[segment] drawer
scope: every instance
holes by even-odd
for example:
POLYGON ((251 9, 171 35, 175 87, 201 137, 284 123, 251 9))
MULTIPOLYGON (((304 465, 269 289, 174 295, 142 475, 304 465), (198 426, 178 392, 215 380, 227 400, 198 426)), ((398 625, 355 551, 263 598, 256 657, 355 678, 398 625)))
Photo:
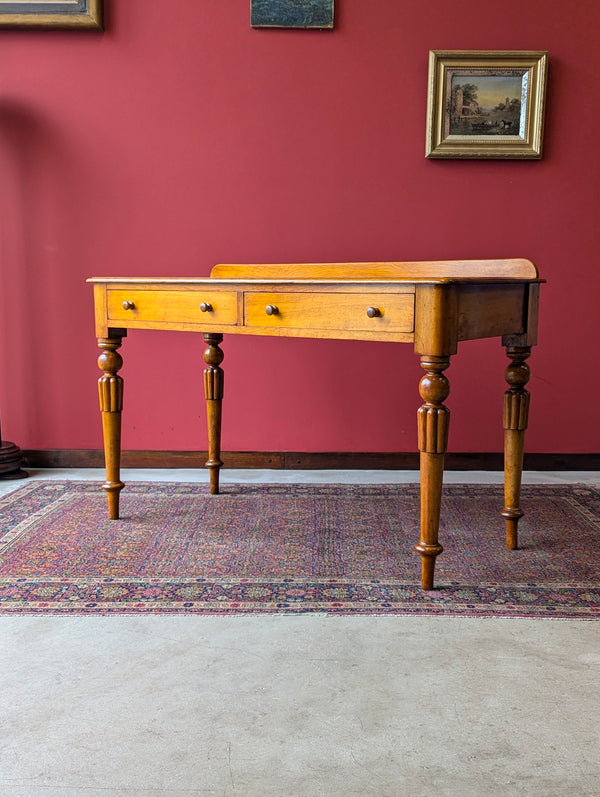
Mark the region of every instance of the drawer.
POLYGON ((244 324, 248 327, 340 331, 355 332, 387 332, 410 333, 414 331, 414 294, 410 292, 404 293, 294 293, 276 292, 262 293, 246 292, 244 296, 244 324))
POLYGON ((116 321, 132 321, 162 323, 167 322, 200 324, 202 327, 214 325, 231 325, 237 323, 237 293, 209 290, 159 291, 118 288, 107 290, 108 319, 116 321), (205 311, 200 308, 204 303, 205 311))

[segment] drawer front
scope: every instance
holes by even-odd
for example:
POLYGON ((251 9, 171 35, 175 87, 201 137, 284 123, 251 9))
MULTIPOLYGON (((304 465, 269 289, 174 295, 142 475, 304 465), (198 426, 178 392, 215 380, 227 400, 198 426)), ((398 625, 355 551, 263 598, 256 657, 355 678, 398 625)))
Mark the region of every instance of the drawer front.
POLYGON ((237 321, 237 293, 209 290, 161 291, 128 289, 109 289, 107 293, 108 313, 109 320, 118 321, 133 321, 159 323, 194 323, 203 327, 215 325, 235 325, 237 321))
POLYGON ((248 327, 358 332, 387 332, 410 333, 414 331, 414 293, 397 294, 385 293, 352 294, 332 293, 249 293, 244 294, 244 324, 248 327))

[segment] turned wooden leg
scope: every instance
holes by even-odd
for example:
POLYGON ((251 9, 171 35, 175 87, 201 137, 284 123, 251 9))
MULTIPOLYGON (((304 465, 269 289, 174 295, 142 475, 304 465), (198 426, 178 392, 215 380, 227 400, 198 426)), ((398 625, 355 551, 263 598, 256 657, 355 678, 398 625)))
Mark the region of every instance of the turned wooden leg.
POLYGON ((121 419, 123 396, 123 379, 117 374, 123 363, 122 356, 116 351, 121 345, 122 335, 98 339, 98 346, 103 350, 98 359, 98 365, 104 373, 98 382, 99 391, 100 408, 102 415, 106 475, 106 480, 102 487, 107 491, 109 515, 109 519, 119 519, 119 494, 124 485, 120 480, 121 424, 121 419))
POLYGON ((224 375, 223 370, 219 367, 225 356, 219 346, 223 339, 223 334, 205 333, 204 340, 208 347, 204 353, 204 360, 208 367, 204 371, 204 385, 207 410, 208 436, 208 458, 206 465, 210 474, 210 494, 219 494, 219 471, 223 464, 220 457, 222 404, 224 375))
POLYGON ((421 356, 421 366, 427 371, 420 381, 419 392, 425 403, 418 409, 418 445, 420 454, 421 506, 421 540, 415 547, 422 559, 422 589, 433 590, 435 561, 443 549, 438 540, 440 512, 445 452, 447 446, 450 411, 442 404, 449 394, 449 383, 443 372, 450 364, 449 357, 421 356))
POLYGON ((504 394, 503 414, 505 459, 504 464, 505 471, 504 480, 505 506, 501 513, 506 521, 506 544, 509 551, 518 548, 518 539, 517 524, 523 513, 520 507, 520 499, 525 433, 527 427, 530 398, 530 394, 524 387, 530 376, 530 369, 525 361, 531 354, 531 347, 507 347, 507 356, 512 360, 505 371, 505 378, 510 387, 504 394))

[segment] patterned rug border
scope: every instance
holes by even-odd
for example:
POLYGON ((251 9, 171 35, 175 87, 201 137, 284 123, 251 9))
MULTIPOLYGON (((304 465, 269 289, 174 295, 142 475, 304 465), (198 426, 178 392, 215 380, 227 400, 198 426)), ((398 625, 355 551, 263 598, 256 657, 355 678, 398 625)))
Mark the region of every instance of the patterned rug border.
MULTIPOLYGON (((69 615, 182 614, 217 615, 322 613, 332 615, 401 615, 522 618, 600 619, 600 586, 599 582, 538 584, 485 582, 477 585, 449 582, 430 592, 423 592, 418 585, 387 579, 313 578, 309 579, 205 578, 189 576, 180 578, 54 577, 0 577, 0 615, 69 615)), ((420 485, 295 484, 224 484, 221 499, 232 493, 251 495, 266 491, 274 495, 329 495, 333 494, 394 495, 401 489, 405 495, 418 499, 420 485)), ((98 494, 100 482, 84 481, 42 481, 29 482, 0 499, 0 508, 13 507, 25 497, 38 499, 28 517, 40 516, 46 503, 50 503, 69 490, 98 494)), ((578 495, 584 514, 596 525, 600 525, 600 491, 585 484, 569 485, 524 485, 522 491, 523 501, 534 495, 578 495)), ((157 491, 171 495, 208 494, 208 485, 195 483, 131 482, 125 488, 130 493, 145 494, 157 491)), ((478 488, 490 495, 503 497, 502 485, 446 485, 443 492, 448 495, 465 495, 478 488)), ((0 544, 11 530, 0 531, 0 544)))

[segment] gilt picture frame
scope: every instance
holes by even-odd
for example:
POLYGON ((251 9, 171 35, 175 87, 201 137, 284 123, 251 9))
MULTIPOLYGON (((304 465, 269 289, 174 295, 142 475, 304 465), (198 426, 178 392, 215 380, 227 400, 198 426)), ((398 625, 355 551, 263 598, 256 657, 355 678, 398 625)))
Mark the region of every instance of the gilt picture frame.
POLYGON ((103 30, 103 0, 64 0, 60 2, 46 2, 42 0, 21 0, 17 2, 10 0, 0 0, 0 28, 17 28, 80 29, 103 30))
POLYGON ((479 159, 540 159, 542 155, 548 51, 450 51, 432 50, 429 55, 426 143, 425 157, 430 158, 479 159))

